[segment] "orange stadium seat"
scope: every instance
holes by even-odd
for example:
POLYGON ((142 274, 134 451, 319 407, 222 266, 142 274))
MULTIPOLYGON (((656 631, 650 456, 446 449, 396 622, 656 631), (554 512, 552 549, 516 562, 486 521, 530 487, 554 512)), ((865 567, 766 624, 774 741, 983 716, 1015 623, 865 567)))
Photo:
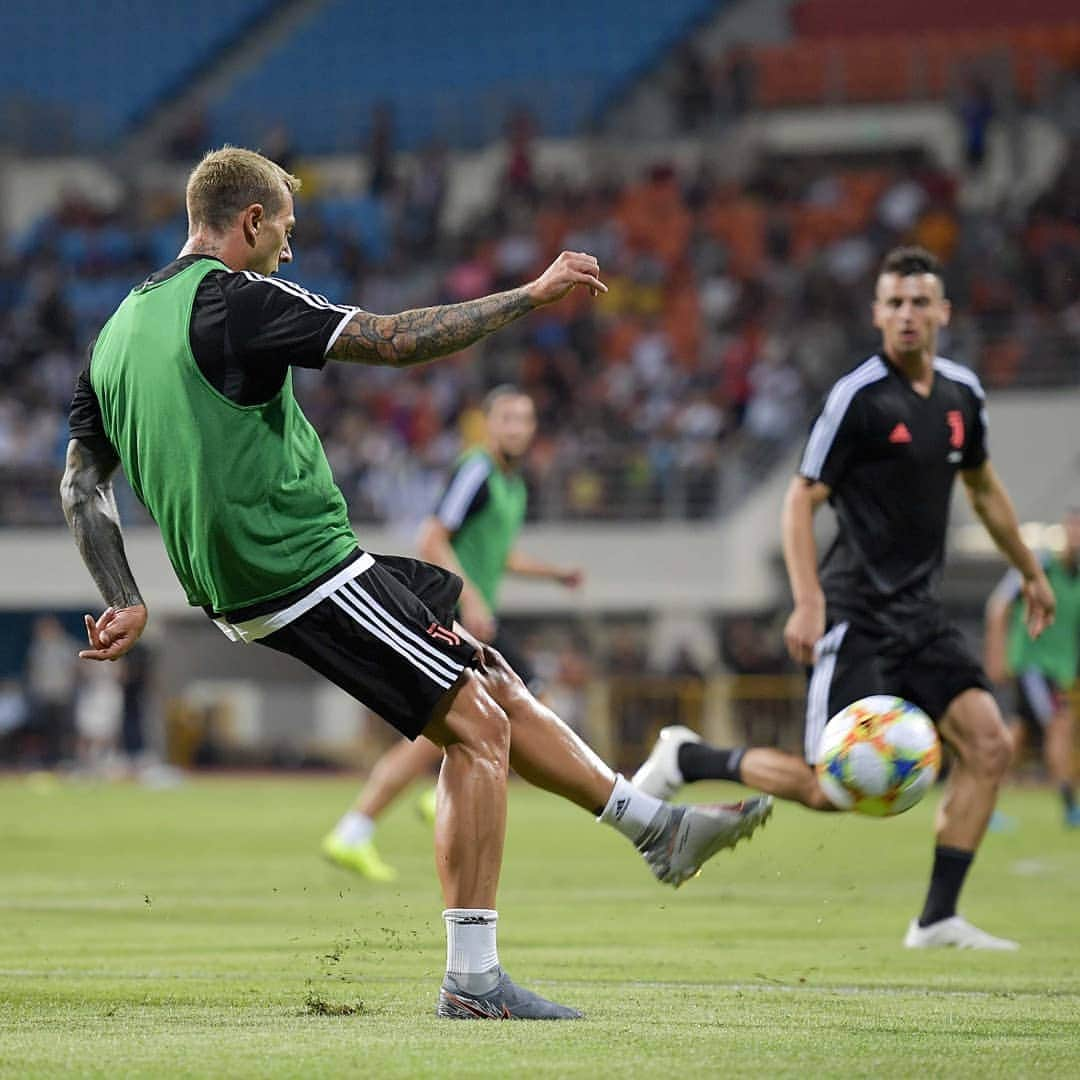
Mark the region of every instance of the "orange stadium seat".
POLYGON ((926 99, 938 100, 955 94, 971 72, 990 69, 998 60, 1007 59, 1013 84, 1024 99, 1032 100, 1046 77, 1059 70, 1070 70, 1080 64, 1080 19, 1058 25, 1044 25, 1007 29, 934 30, 908 35, 892 32, 875 35, 820 37, 755 50, 758 73, 758 100, 762 107, 771 108, 809 104, 895 102, 926 99))
POLYGON ((902 5, 867 3, 863 0, 803 0, 794 7, 792 21, 798 35, 804 37, 857 36, 879 34, 908 34, 917 26, 921 31, 960 31, 1069 21, 1077 16, 1076 0, 1026 0, 1021 4, 1013 0, 980 0, 979 4, 966 0, 908 0, 902 5))

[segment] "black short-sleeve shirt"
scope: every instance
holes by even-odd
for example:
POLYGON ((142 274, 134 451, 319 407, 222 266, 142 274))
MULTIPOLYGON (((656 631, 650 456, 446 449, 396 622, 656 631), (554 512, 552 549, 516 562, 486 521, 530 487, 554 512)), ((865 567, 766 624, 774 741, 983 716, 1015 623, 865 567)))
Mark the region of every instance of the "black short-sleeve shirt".
MULTIPOLYGON (((205 378, 223 395, 237 404, 249 405, 267 402, 280 390, 290 366, 322 368, 328 352, 347 321, 360 309, 336 304, 293 283, 250 271, 211 270, 200 283, 193 305, 189 334, 193 356, 205 378)), ((69 416, 70 435, 79 439, 105 438, 100 409, 90 381, 88 363, 78 378, 69 416)), ((180 257, 147 279, 151 283, 163 281, 207 256, 197 254, 180 257)))
POLYGON ((929 397, 922 397, 894 365, 875 355, 836 381, 814 423, 798 470, 803 477, 828 484, 839 531, 822 562, 821 579, 831 619, 845 618, 871 628, 909 632, 916 620, 941 619, 938 596, 952 488, 957 471, 979 467, 987 459, 985 397, 976 375, 959 364, 938 357, 934 362, 934 379, 929 397))

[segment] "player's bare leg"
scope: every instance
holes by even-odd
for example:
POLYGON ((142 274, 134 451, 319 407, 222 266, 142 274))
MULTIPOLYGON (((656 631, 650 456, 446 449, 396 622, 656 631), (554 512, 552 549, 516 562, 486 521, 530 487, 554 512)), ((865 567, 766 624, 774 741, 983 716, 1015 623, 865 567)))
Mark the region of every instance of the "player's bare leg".
POLYGON ((768 793, 787 800, 797 802, 811 809, 819 811, 833 811, 837 809, 828 799, 818 783, 817 774, 813 767, 797 756, 776 749, 754 747, 746 750, 742 757, 739 771, 743 783, 756 790, 768 793))
POLYGON ((939 725, 939 733, 954 749, 955 759, 938 809, 935 856, 930 885, 921 916, 910 924, 904 944, 911 948, 948 946, 997 950, 1017 949, 1016 943, 984 933, 956 914, 957 900, 965 878, 989 822, 1000 784, 1010 761, 1012 743, 994 699, 986 690, 972 688, 955 697, 939 725))
POLYGON ((483 673, 469 669, 441 705, 446 714, 435 716, 425 729, 425 735, 445 750, 440 773, 435 832, 436 863, 446 905, 444 916, 447 929, 447 968, 438 998, 437 1015, 451 1019, 576 1019, 579 1011, 548 1001, 516 985, 500 967, 496 944, 496 896, 505 836, 507 775, 509 766, 510 724, 505 714, 489 693, 483 673))
POLYGON ((984 690, 972 688, 962 693, 952 703, 938 726, 941 737, 952 746, 955 757, 938 810, 936 835, 938 844, 973 852, 979 847, 995 804, 999 787, 1007 769, 1011 755, 1011 739, 993 697, 984 690))
POLYGON ((617 776, 590 747, 550 709, 533 695, 500 655, 492 649, 484 648, 484 654, 489 690, 511 720, 510 762, 515 771, 529 783, 567 799, 582 808, 599 814, 610 798, 617 776))
POLYGON ((447 907, 494 908, 502 857, 506 815, 506 787, 509 762, 510 731, 507 716, 489 694, 482 675, 468 670, 454 692, 445 715, 430 722, 423 733, 445 753, 439 777, 435 835, 436 865, 447 907))
POLYGON ((688 807, 671 805, 643 791, 612 771, 581 738, 548 708, 540 703, 497 651, 485 645, 482 656, 489 690, 511 721, 510 765, 529 783, 559 795, 596 815, 600 821, 613 827, 634 843, 659 881, 678 886, 697 874, 704 862, 721 849, 734 847, 739 840, 752 834, 770 816, 771 799, 759 798, 728 806, 688 807))
POLYGON ((607 767, 552 711, 540 705, 497 651, 480 645, 479 662, 444 699, 445 715, 432 719, 423 733, 445 750, 436 813, 436 862, 447 906, 448 963, 437 1010, 446 1018, 506 1018, 565 1019, 580 1015, 517 987, 499 967, 495 942, 495 903, 505 828, 507 772, 511 763, 523 778, 594 813, 632 841, 660 880, 677 886, 697 872, 706 859, 756 830, 768 816, 772 803, 757 799, 734 807, 674 807, 639 791, 607 767))
POLYGON ((659 798, 671 798, 684 784, 704 780, 721 780, 743 784, 758 791, 821 811, 835 810, 818 783, 815 769, 797 756, 774 748, 754 747, 718 748, 704 742, 696 733, 685 727, 673 726, 662 729, 649 757, 634 775, 634 784, 659 798))

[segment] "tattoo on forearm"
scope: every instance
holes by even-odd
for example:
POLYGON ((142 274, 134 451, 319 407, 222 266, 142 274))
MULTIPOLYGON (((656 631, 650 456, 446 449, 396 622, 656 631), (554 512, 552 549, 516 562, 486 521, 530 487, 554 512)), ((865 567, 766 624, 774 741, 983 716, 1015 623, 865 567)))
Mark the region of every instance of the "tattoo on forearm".
POLYGON ((115 467, 115 460, 107 461, 95 456, 83 443, 73 439, 68 448, 67 465, 61 487, 61 500, 65 515, 83 559, 106 603, 112 607, 121 608, 144 604, 126 557, 120 526, 119 515, 109 475, 115 467))
POLYGON ((407 366, 450 354, 464 348, 532 310, 535 306, 523 287, 468 302, 413 310, 386 316, 358 313, 345 326, 328 355, 335 359, 398 366, 407 366))

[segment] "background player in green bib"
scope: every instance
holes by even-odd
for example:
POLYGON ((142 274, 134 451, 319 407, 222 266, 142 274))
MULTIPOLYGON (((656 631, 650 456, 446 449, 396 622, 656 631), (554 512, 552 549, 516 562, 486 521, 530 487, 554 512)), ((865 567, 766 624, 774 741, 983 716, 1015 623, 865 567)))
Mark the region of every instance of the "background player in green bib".
POLYGON ((1073 763, 1073 735, 1074 721, 1069 695, 1075 682, 1080 654, 1080 510, 1073 508, 1064 517, 1065 546, 1060 553, 1044 553, 1040 559, 1056 599, 1056 621, 1036 639, 1030 638, 1019 601, 1022 582, 1016 570, 1008 571, 987 602, 985 628, 985 662, 988 675, 999 685, 1012 675, 1016 694, 1016 718, 1009 724, 1014 742, 1014 761, 1019 757, 1027 731, 1041 738, 1046 771, 1059 790, 1064 804, 1064 820, 1067 827, 1080 827, 1080 808, 1076 803, 1073 763))
POLYGON ((537 702, 497 650, 474 640, 453 618, 462 580, 439 566, 361 550, 319 440, 292 395, 292 366, 320 368, 329 360, 404 367, 454 353, 540 306, 559 301, 575 286, 606 292, 594 257, 565 251, 538 278, 518 288, 466 302, 380 316, 337 303, 271 276, 291 255, 296 179, 259 153, 230 147, 207 154, 187 180, 188 238, 179 256, 130 292, 103 329, 76 387, 60 501, 82 556, 108 606, 99 618, 85 617, 89 646, 80 656, 95 661, 116 660, 136 644, 148 614, 126 557, 111 479, 120 464, 159 526, 170 560, 190 602, 203 607, 228 638, 291 654, 371 708, 410 739, 423 734, 444 749, 435 837, 436 862, 446 908, 447 967, 437 998, 437 1015, 457 1019, 573 1019, 581 1014, 515 985, 497 961, 495 904, 505 835, 507 770, 594 813, 634 843, 657 879, 676 886, 694 875, 711 855, 755 831, 771 812, 768 799, 724 807, 673 806, 642 793, 608 768, 557 716, 537 702))
MULTIPOLYGON (((535 408, 529 396, 506 384, 491 391, 484 400, 486 444, 468 451, 460 458, 433 515, 426 520, 420 534, 419 553, 424 559, 458 574, 464 582, 459 603, 459 620, 480 641, 491 641, 532 691, 539 693, 540 687, 528 662, 495 618, 502 581, 507 572, 556 582, 572 589, 582 581, 581 571, 552 565, 524 553, 515 547, 527 508, 527 491, 520 467, 536 432, 535 408)), ((323 840, 322 849, 328 858, 375 881, 395 880, 397 872, 382 859, 373 841, 376 820, 414 780, 429 774, 442 758, 442 750, 423 737, 400 741, 378 760, 354 805, 323 840)), ((422 815, 431 821, 435 814, 434 789, 427 790, 417 804, 422 815)))

